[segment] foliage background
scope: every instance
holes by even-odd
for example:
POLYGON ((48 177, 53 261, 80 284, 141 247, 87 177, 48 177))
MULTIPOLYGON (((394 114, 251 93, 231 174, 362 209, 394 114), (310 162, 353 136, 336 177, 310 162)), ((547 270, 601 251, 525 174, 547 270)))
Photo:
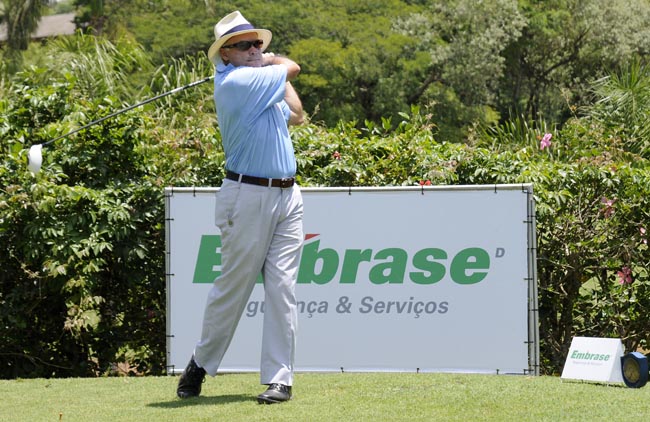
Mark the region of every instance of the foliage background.
POLYGON ((647 349, 650 329, 646 315, 650 300, 648 273, 650 72, 647 61, 649 2, 562 1, 542 2, 494 0, 474 4, 468 0, 342 2, 251 2, 245 6, 227 2, 179 0, 154 2, 76 1, 81 23, 88 23, 85 33, 40 44, 31 43, 14 71, 4 61, 0 79, 0 245, 0 334, 1 378, 165 373, 164 209, 164 186, 218 186, 223 178, 223 157, 209 83, 114 117, 45 149, 43 170, 36 176, 26 171, 28 146, 52 139, 125 106, 210 75, 213 70, 204 53, 212 41, 212 24, 222 15, 239 7, 253 23, 274 29, 274 50, 297 59, 304 68, 296 84, 308 113, 308 124, 292 129, 299 167, 298 178, 302 186, 390 186, 432 184, 534 183, 537 212, 542 373, 559 373, 573 335, 621 337, 627 350, 647 349))

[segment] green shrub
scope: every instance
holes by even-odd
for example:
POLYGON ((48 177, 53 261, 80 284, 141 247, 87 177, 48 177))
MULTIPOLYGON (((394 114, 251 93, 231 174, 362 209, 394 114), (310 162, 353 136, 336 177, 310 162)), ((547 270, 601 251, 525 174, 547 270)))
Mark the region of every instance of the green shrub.
MULTIPOLYGON (((35 176, 26 171, 26 148, 57 137, 123 107, 119 100, 104 88, 95 91, 78 82, 78 74, 55 72, 47 68, 31 68, 11 80, 2 79, 0 102, 0 241, 0 333, 2 337, 0 378, 101 375, 122 372, 133 374, 159 374, 165 372, 165 252, 163 189, 167 186, 219 186, 224 174, 224 161, 209 84, 166 100, 124 113, 63 139, 45 148, 43 170, 35 176)), ((381 124, 349 122, 330 128, 311 123, 292 129, 298 164, 298 179, 303 186, 413 186, 437 184, 533 183, 537 214, 539 309, 543 373, 559 373, 572 338, 577 335, 622 338, 627 349, 647 348, 650 331, 644 311, 650 306, 648 234, 650 186, 650 170, 638 133, 609 123, 608 115, 621 116, 608 107, 572 119, 559 129, 540 121, 514 119, 498 127, 473 132, 466 144, 439 142, 434 138, 435 126, 427 110, 415 108, 400 116, 400 121, 382 119, 381 124)), ((148 88, 140 90, 147 97, 192 80, 184 61, 157 69, 148 88)), ((91 63, 91 55, 113 50, 108 47, 85 53, 79 63, 91 63)), ((128 74, 133 68, 116 66, 128 74)), ((132 104, 143 99, 134 93, 132 104)))

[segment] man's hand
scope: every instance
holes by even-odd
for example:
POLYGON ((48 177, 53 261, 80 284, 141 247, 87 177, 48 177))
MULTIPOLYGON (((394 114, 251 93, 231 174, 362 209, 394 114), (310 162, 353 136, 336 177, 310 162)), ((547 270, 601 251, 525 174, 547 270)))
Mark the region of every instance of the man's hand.
POLYGON ((275 57, 275 54, 271 52, 267 52, 262 54, 263 60, 263 65, 265 66, 273 64, 275 64, 271 62, 273 61, 273 57, 275 57))
POLYGON ((262 54, 263 60, 263 66, 272 65, 283 65, 287 67, 287 81, 293 80, 297 77, 301 70, 299 65, 292 60, 288 58, 281 56, 277 56, 271 52, 267 52, 262 54))

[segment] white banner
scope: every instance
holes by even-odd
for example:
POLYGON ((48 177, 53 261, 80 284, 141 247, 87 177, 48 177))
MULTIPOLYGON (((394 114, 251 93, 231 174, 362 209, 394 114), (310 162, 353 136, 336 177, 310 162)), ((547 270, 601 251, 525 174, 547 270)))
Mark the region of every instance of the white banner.
MULTIPOLYGON (((502 373, 537 373, 538 359, 534 249, 534 211, 531 185, 498 185, 492 186, 401 188, 303 188, 305 242, 302 253, 297 290, 299 305, 298 347, 296 357, 296 371, 456 371, 502 373)), ((205 297, 220 269, 220 235, 214 224, 214 188, 166 188, 168 301, 167 313, 168 363, 170 373, 182 372, 199 337, 205 297)), ((259 371, 264 286, 256 285, 220 371, 259 371)))

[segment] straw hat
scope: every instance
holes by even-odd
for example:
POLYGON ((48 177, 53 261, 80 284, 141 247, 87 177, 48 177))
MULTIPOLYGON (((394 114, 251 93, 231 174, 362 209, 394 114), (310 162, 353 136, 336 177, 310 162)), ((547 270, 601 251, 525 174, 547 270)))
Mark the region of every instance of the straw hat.
POLYGON ((229 14, 223 18, 215 25, 214 30, 216 41, 210 47, 208 51, 208 58, 214 63, 221 62, 221 58, 219 54, 219 49, 232 37, 248 33, 256 33, 259 38, 264 42, 260 51, 264 51, 270 43, 272 38, 272 33, 266 29, 257 29, 245 19, 238 10, 229 14))

